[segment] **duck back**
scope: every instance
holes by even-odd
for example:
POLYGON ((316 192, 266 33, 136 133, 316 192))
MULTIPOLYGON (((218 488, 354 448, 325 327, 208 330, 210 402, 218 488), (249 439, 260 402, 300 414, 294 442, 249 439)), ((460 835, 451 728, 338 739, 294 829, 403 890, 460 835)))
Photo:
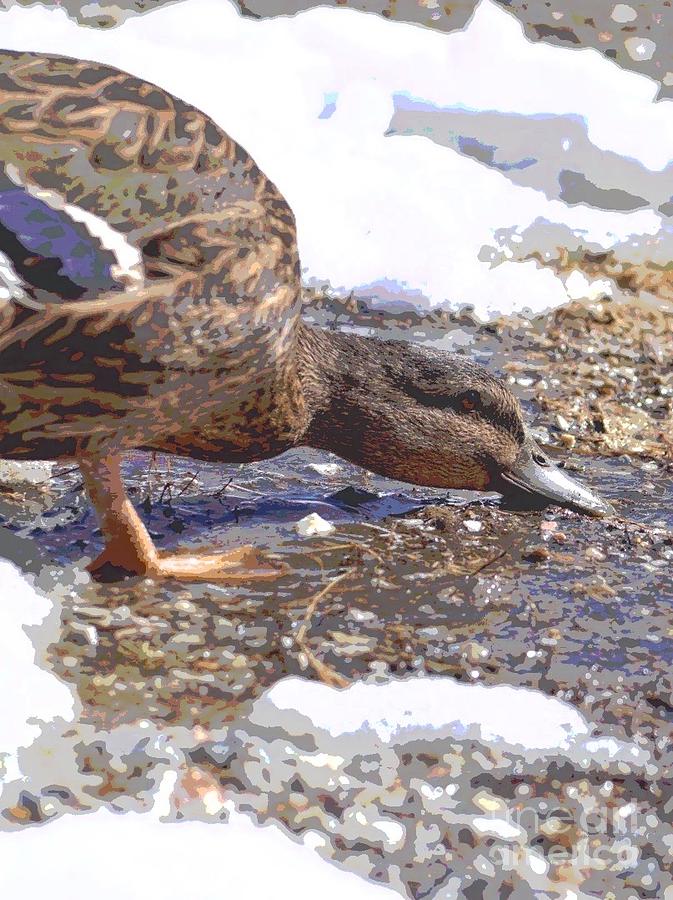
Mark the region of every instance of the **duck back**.
POLYGON ((257 397, 255 435, 263 432, 291 362, 300 312, 300 280, 294 216, 280 193, 240 146, 203 113, 156 86, 105 65, 56 56, 0 50, 0 251, 12 273, 0 296, 0 455, 55 457, 75 454, 87 443, 114 440, 121 446, 196 446, 196 434, 210 426, 212 447, 221 432, 226 445, 246 447, 246 417, 240 413, 257 397))

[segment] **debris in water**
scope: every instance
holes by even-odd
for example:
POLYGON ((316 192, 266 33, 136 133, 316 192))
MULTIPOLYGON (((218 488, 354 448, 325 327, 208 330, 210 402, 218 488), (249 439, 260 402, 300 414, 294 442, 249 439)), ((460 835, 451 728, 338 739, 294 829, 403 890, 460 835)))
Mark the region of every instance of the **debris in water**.
POLYGON ((334 525, 316 513, 311 513, 297 522, 295 526, 295 529, 299 535, 307 537, 312 536, 324 536, 333 534, 336 530, 334 525))

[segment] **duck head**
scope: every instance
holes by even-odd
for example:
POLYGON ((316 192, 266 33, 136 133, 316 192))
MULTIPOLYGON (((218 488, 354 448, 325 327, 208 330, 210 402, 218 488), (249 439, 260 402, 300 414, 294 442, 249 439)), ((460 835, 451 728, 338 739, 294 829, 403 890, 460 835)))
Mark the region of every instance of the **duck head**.
POLYGON ((417 345, 325 331, 304 327, 300 341, 300 374, 309 413, 307 432, 302 442, 331 451, 376 473, 407 482, 434 487, 499 492, 516 505, 532 506, 554 503, 599 517, 614 512, 606 501, 564 472, 536 444, 525 425, 519 403, 506 384, 483 367, 462 356, 417 345))

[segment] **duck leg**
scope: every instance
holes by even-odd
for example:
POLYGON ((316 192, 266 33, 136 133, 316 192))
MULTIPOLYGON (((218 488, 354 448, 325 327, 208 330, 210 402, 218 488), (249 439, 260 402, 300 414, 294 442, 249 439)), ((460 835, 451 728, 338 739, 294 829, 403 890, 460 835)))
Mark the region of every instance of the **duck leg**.
POLYGON ((220 583, 239 584, 276 578, 285 572, 285 567, 268 560, 252 546, 248 545, 228 552, 187 551, 170 553, 162 553, 157 550, 146 528, 128 497, 121 476, 119 455, 101 456, 82 456, 78 460, 87 492, 97 513, 105 543, 104 551, 87 567, 93 576, 106 580, 113 580, 129 575, 195 581, 215 581, 220 583))

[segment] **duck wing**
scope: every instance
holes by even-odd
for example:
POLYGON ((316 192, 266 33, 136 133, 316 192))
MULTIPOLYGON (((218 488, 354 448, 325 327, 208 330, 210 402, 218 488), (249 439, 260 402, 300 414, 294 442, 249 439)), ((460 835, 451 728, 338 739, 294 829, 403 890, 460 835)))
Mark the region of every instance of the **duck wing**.
POLYGON ((291 350, 293 326, 300 314, 299 270, 294 220, 287 203, 250 157, 204 114, 150 84, 107 66, 60 57, 0 50, 0 250, 12 263, 14 281, 0 305, 0 454, 42 454, 42 458, 73 454, 80 436, 103 438, 123 430, 127 446, 146 444, 188 409, 193 420, 208 418, 213 405, 213 384, 231 386, 258 377, 291 350))
POLYGON ((48 302, 67 301, 100 295, 104 291, 123 290, 123 285, 115 276, 120 260, 98 238, 64 209, 54 208, 41 199, 18 187, 2 187, 0 182, 0 251, 6 292, 17 302, 33 308, 39 308, 48 302))
POLYGON ((19 280, 43 302, 49 293, 53 302, 97 296, 102 292, 134 290, 144 281, 201 273, 203 290, 211 295, 220 290, 222 302, 240 304, 243 300, 263 302, 268 315, 276 304, 278 316, 298 315, 298 260, 294 217, 283 197, 242 148, 203 113, 156 86, 106 65, 58 56, 0 50, 0 227, 0 249, 11 258, 19 280), (276 301, 270 295, 279 283, 294 284, 292 299, 282 292, 276 301))

